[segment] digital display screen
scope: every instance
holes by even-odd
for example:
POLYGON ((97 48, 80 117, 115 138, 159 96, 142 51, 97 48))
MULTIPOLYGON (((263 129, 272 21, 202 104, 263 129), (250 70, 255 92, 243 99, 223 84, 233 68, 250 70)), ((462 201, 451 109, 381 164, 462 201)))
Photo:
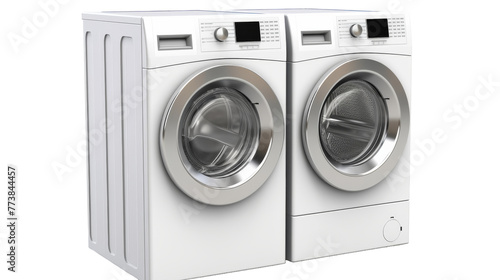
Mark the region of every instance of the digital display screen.
POLYGON ((367 24, 368 38, 388 38, 389 36, 388 20, 386 19, 368 19, 366 20, 367 24))
POLYGON ((261 40, 260 30, 260 26, 259 22, 235 22, 235 32, 236 42, 260 42, 261 40))

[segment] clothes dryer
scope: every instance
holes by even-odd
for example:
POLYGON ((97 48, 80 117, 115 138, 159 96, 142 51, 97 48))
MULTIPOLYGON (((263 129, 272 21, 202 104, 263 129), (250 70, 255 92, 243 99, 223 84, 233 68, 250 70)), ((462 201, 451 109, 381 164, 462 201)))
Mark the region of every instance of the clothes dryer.
POLYGON ((295 261, 408 243, 409 237, 409 151, 411 72, 411 41, 409 21, 406 16, 362 11, 304 9, 282 10, 250 10, 255 13, 282 13, 286 16, 288 48, 287 83, 287 260, 295 261))

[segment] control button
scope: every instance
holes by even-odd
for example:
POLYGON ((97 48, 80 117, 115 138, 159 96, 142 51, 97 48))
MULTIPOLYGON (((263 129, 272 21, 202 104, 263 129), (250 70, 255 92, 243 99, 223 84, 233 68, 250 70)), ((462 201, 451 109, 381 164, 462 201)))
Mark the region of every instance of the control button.
POLYGON ((400 224, 396 219, 392 218, 385 224, 383 231, 383 233, 385 240, 389 242, 393 242, 397 240, 400 235, 402 228, 400 224))
POLYGON ((358 24, 353 24, 350 28, 349 30, 351 35, 352 36, 356 38, 360 36, 362 34, 363 30, 362 26, 358 24))
POLYGON ((225 41, 228 37, 228 31, 227 29, 223 27, 220 27, 216 29, 214 33, 214 36, 217 41, 221 42, 225 41))

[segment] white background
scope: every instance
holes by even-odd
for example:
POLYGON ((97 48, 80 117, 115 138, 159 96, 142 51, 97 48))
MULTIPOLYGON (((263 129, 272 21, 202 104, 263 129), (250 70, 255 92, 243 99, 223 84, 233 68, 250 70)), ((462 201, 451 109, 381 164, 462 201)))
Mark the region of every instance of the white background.
POLYGON ((82 28, 81 13, 85 11, 122 10, 266 8, 303 7, 366 9, 409 14, 412 19, 413 41, 412 136, 411 218, 410 244, 401 246, 284 265, 217 276, 206 279, 436 279, 442 280, 495 279, 500 278, 500 195, 500 144, 500 56, 498 12, 494 1, 468 1, 467 5, 452 1, 394 0, 360 1, 345 0, 327 1, 212 0, 206 1, 142 1, 68 0, 16 48, 9 40, 9 35, 20 34, 26 20, 33 22, 33 17, 44 12, 37 0, 9 1, 0 10, 1 85, 0 146, 1 188, 0 195, 0 279, 78 279, 119 280, 134 279, 87 248, 86 166, 81 151, 84 144, 85 110, 82 28), (6 166, 10 163, 19 167, 19 273, 7 273, 6 258, 6 166), (69 166, 69 171, 59 179, 52 166, 59 163, 69 166), (435 129, 444 132, 445 140, 430 146, 435 129), (494 85, 486 89, 481 80, 491 80, 494 85), (478 99, 474 93, 490 94, 478 99), (419 141, 426 141, 425 149, 418 145, 419 141))

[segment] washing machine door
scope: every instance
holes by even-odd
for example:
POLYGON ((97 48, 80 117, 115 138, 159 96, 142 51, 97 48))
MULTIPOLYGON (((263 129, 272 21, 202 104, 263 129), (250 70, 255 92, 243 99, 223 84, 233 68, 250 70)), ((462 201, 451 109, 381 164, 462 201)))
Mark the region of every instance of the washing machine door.
POLYGON ((193 75, 181 85, 173 96, 164 113, 160 134, 160 150, 165 167, 170 177, 180 190, 192 198, 205 204, 218 205, 232 204, 248 197, 263 185, 277 164, 284 142, 284 121, 283 112, 277 97, 266 81, 253 71, 243 67, 227 65, 208 68, 193 75))
POLYGON ((314 88, 304 112, 302 133, 304 149, 308 159, 313 168, 320 177, 332 186, 345 191, 361 191, 374 186, 386 177, 396 165, 404 150, 408 139, 410 122, 409 101, 402 85, 398 78, 388 67, 374 60, 362 59, 357 59, 346 62, 334 67, 323 76, 314 88))

